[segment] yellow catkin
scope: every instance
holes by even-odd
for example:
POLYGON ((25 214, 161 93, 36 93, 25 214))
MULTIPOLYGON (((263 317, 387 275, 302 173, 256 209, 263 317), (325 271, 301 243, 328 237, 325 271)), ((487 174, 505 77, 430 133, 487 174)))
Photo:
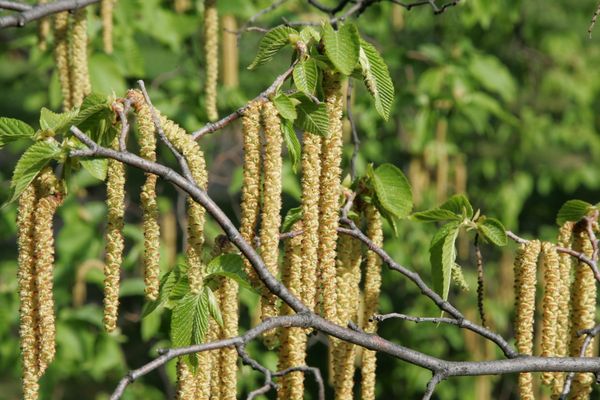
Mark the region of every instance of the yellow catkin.
POLYGON ((320 195, 319 184, 319 180, 321 168, 320 160, 321 146, 321 137, 305 131, 303 138, 302 161, 302 206, 303 216, 302 218, 304 230, 302 237, 302 279, 303 285, 302 300, 310 310, 314 310, 316 301, 316 286, 319 238, 319 199, 320 195))
POLYGON ((91 93, 91 86, 88 69, 87 46, 88 39, 87 34, 87 8, 83 7, 74 11, 70 37, 70 44, 71 48, 70 61, 71 70, 70 74, 71 78, 71 85, 70 83, 72 107, 80 107, 84 97, 91 93))
POLYGON ((192 5, 191 1, 189 0, 175 0, 174 3, 174 8, 177 13, 183 13, 190 9, 192 5))
MULTIPOLYGON (((116 327, 118 313, 120 270, 123 255, 124 245, 123 228, 124 224, 125 170, 123 163, 109 158, 108 162, 106 187, 107 193, 107 228, 105 236, 106 240, 106 262, 104 266, 104 323, 105 329, 109 332, 113 331, 116 327)), ((115 138, 112 144, 113 149, 118 149, 118 138, 115 138)))
MULTIPOLYGON (((572 327, 571 331, 570 352, 571 356, 576 357, 580 355, 581 348, 585 339, 585 335, 576 335, 580 330, 593 328, 595 324, 594 320, 596 304, 596 281, 592 270, 589 265, 583 262, 579 262, 575 264, 575 278, 572 284, 571 293, 572 327)), ((584 400, 589 398, 594 380, 594 375, 590 373, 577 373, 574 378, 569 399, 578 400, 584 400)), ((583 227, 576 226, 574 233, 574 240, 573 247, 575 251, 583 253, 586 257, 592 258, 593 248, 586 229, 583 227)), ((592 357, 594 353, 593 345, 589 345, 584 354, 585 357, 592 357)))
POLYGON ((177 380, 176 387, 177 385, 176 398, 178 400, 195 400, 196 390, 196 384, 193 373, 189 365, 185 362, 183 358, 179 358, 177 362, 177 368, 176 366, 177 376, 177 380))
MULTIPOLYGON (((560 285, 559 294, 560 292, 557 320, 556 356, 563 357, 568 355, 568 350, 570 326, 571 267, 572 268, 571 256, 560 252, 559 257, 560 285)), ((567 248, 571 248, 573 226, 575 225, 571 222, 566 222, 560 229, 556 245, 567 248)), ((556 372, 554 378, 554 383, 552 389, 553 396, 558 397, 562 391, 564 385, 565 373, 556 372)))
MULTIPOLYGON (((39 21, 38 30, 38 48, 43 51, 47 50, 48 37, 50 33, 51 26, 50 25, 50 20, 47 18, 43 18, 39 21)), ((48 0, 40 0, 37 4, 46 4, 48 0)))
MULTIPOLYGON (((359 286, 361 275, 360 267, 361 261, 361 243, 347 235, 341 235, 339 241, 337 276, 338 319, 343 326, 349 321, 358 323, 358 313, 360 301, 360 291, 359 286)), ((354 375, 355 368, 354 363, 356 352, 356 345, 341 341, 336 346, 334 350, 334 362, 333 369, 334 373, 335 399, 346 400, 353 398, 354 375)))
MULTIPOLYGON (((263 194, 263 204, 261 216, 260 243, 260 252, 266 267, 272 275, 278 276, 279 236, 281 221, 280 213, 281 209, 282 173, 282 158, 281 154, 283 141, 278 113, 274 105, 270 102, 264 102, 262 109, 262 114, 265 137, 264 163, 263 168, 264 179, 263 194)), ((270 292, 262 294, 261 301, 261 320, 277 316, 277 296, 270 292)), ((276 330, 264 332, 263 336, 265 343, 268 347, 273 347, 276 340, 276 330)))
MULTIPOLYGON (((544 294, 542 306, 543 312, 541 348, 543 357, 552 357, 556 355, 557 323, 559 299, 560 295, 560 276, 559 257, 555 247, 552 243, 544 242, 541 247, 542 251, 542 262, 544 274, 544 294)), ((554 377, 554 373, 542 373, 542 382, 547 385, 551 384, 554 377)))
MULTIPOLYGON (((213 368, 213 358, 211 352, 206 351, 198 354, 198 367, 196 371, 195 380, 196 390, 194 399, 211 399, 211 381, 213 368)), ((213 330, 209 325, 209 333, 207 336, 206 341, 214 340, 214 336, 209 335, 213 330)), ((210 325, 215 322, 211 320, 210 325)))
MULTIPOLYGON (((283 370, 290 367, 304 365, 305 363, 305 352, 307 336, 304 329, 294 327, 280 330, 280 342, 278 370, 283 370)), ((301 250, 302 236, 299 235, 289 239, 285 244, 285 250, 284 265, 282 273, 282 282, 295 296, 300 297, 302 288, 302 257, 301 250)), ((281 400, 302 400, 304 396, 304 374, 301 372, 293 372, 281 378, 278 389, 277 398, 281 400)), ((281 315, 291 315, 295 312, 286 304, 282 302, 281 311, 281 315)), ((302 230, 302 223, 298 222, 293 226, 292 230, 302 230)))
POLYGON ((222 67, 223 75, 222 79, 224 87, 233 88, 237 88, 239 83, 238 80, 239 58, 237 35, 237 23, 234 15, 225 15, 222 19, 222 39, 223 65, 222 67))
MULTIPOLYGON (((150 173, 145 173, 146 179, 141 190, 140 197, 143 214, 144 248, 144 270, 145 290, 146 298, 150 300, 158 299, 160 266, 159 267, 160 249, 160 229, 158 220, 159 216, 156 198, 156 188, 157 176, 150 173)), ((156 161, 156 143, 155 126, 153 122, 150 108, 146 103, 142 94, 137 91, 129 91, 134 99, 133 103, 136 113, 139 136, 140 154, 143 158, 152 161, 156 161)))
MULTIPOLYGON (((377 324, 372 317, 377 312, 381 282, 381 260, 374 252, 370 251, 367 253, 364 290, 364 301, 363 328, 366 333, 375 333, 377 328, 377 324)), ((366 400, 371 400, 375 399, 376 352, 364 349, 362 356, 361 377, 361 399, 366 400)), ((383 247, 383 236, 381 216, 379 212, 374 205, 367 205, 365 209, 365 217, 367 225, 367 235, 376 246, 383 247)))
MULTIPOLYGON (((522 354, 531 355, 533 350, 533 342, 534 324, 536 280, 537 261, 541 246, 539 241, 533 240, 520 246, 515 261, 514 269, 515 279, 515 337, 517 350, 522 354)), ((532 373, 521 373, 519 376, 519 388, 520 398, 524 400, 534 400, 533 381, 532 373)))
POLYGON ((216 4, 216 0, 204 0, 204 44, 206 68, 205 93, 205 101, 207 116, 209 120, 214 121, 218 119, 217 102, 217 90, 218 68, 219 57, 218 44, 218 14, 216 4))
POLYGON ((101 3, 100 9, 102 24, 102 31, 103 47, 104 51, 108 54, 113 54, 113 17, 114 7, 117 0, 102 0, 101 3))
POLYGON ((54 55, 57 66, 58 75, 61 88, 61 92, 63 100, 63 110, 66 111, 72 109, 73 103, 71 96, 71 84, 69 62, 69 41, 68 37, 69 29, 69 16, 68 12, 60 12, 55 15, 54 20, 54 32, 55 44, 54 55))
POLYGON ((326 319, 337 322, 336 303, 336 256, 337 234, 340 204, 341 185, 340 178, 341 174, 342 142, 342 111, 343 101, 341 93, 340 78, 339 74, 328 74, 324 76, 323 83, 325 94, 325 104, 327 109, 329 121, 329 136, 322 139, 319 211, 319 238, 318 257, 319 261, 317 275, 318 282, 317 289, 317 301, 322 303, 322 314, 326 319))
MULTIPOLYGON (((246 242, 250 243, 254 243, 255 231, 259 215, 261 162, 260 125, 260 102, 251 102, 242 117, 243 140, 244 159, 243 164, 243 175, 241 207, 241 216, 240 231, 241 235, 246 242)), ((244 256, 244 262, 245 270, 253 286, 257 287, 259 283, 256 272, 244 256)))
POLYGON ((34 213, 37 202, 37 197, 34 185, 29 185, 20 196, 17 220, 18 232, 18 245, 19 249, 18 260, 18 276, 20 307, 20 333, 23 375, 23 399, 28 400, 34 400, 38 398, 39 387, 38 382, 38 339, 36 333, 36 326, 38 321, 36 288, 35 281, 35 262, 33 232, 34 222, 34 213))
MULTIPOLYGON (((222 339, 238 336, 238 322, 239 318, 238 301, 238 283, 231 279, 223 279, 221 290, 221 311, 223 319, 222 339)), ((219 372, 221 391, 221 400, 235 400, 237 395, 237 363, 238 355, 236 349, 229 347, 220 350, 220 374, 219 372)))
MULTIPOLYGON (((211 372, 210 381, 210 400, 221 400, 221 392, 222 390, 220 378, 221 368, 221 349, 209 351, 211 367, 210 372, 211 372)), ((209 331, 205 339, 205 342, 211 342, 220 339, 222 336, 222 329, 212 318, 209 323, 209 331)), ((221 286, 214 293, 219 305, 219 309, 221 306, 220 302, 221 294, 221 286)))
POLYGON ((38 293, 38 313, 39 317, 37 331, 39 342, 38 373, 40 377, 49 365, 53 360, 55 355, 55 338, 56 334, 53 289, 54 243, 53 218, 56 210, 62 201, 62 195, 59 191, 56 179, 50 169, 45 169, 38 179, 40 198, 36 205, 34 213, 34 227, 33 232, 35 264, 35 283, 38 293))

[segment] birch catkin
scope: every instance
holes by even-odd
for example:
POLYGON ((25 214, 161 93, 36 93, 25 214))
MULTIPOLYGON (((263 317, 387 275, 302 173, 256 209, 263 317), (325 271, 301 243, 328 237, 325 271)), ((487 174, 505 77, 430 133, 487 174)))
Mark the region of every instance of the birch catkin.
POLYGON ((218 119, 217 102, 217 90, 218 68, 219 57, 218 44, 218 14, 216 4, 216 0, 204 0, 204 37, 205 41, 204 45, 206 68, 205 95, 205 100, 207 116, 210 121, 214 121, 218 119))
POLYGON ((80 107, 84 97, 91 93, 91 86, 88 69, 87 46, 88 39, 87 34, 87 7, 76 9, 73 14, 73 23, 71 29, 71 53, 70 57, 71 73, 70 72, 71 81, 70 86, 72 107, 80 107))
POLYGON ((195 400, 196 390, 196 384, 194 375, 191 370, 190 366, 180 357, 177 361, 176 372, 177 370, 177 380, 176 387, 177 385, 176 398, 178 400, 195 400))
MULTIPOLYGON (((265 136, 264 164, 263 169, 264 176, 263 197, 263 204, 261 216, 260 243, 260 251, 266 267, 272 275, 278 276, 279 235, 281 222, 280 213, 281 209, 282 173, 282 135, 278 113, 274 105, 270 102, 264 102, 262 109, 263 124, 265 136)), ((276 294, 264 292, 261 298, 261 317, 262 321, 277 315, 276 294)), ((263 337, 268 348, 274 346, 276 338, 276 330, 265 332, 263 337)))
POLYGON ((102 24, 102 31, 103 47, 104 51, 108 54, 113 54, 113 17, 114 7, 117 0, 102 0, 100 8, 102 24))
MULTIPOLYGON (((544 294, 542 306, 543 312, 541 348, 543 357, 552 357, 556 355, 557 326, 558 308, 560 293, 560 276, 559 257, 555 247, 552 243, 544 242, 541 247, 542 255, 542 262, 544 274, 544 294)), ((542 373, 542 382, 547 385, 551 384, 555 374, 551 373, 542 373)))
MULTIPOLYGON (((123 164, 117 160, 109 159, 108 161, 106 186, 107 194, 107 198, 106 202, 108 211, 107 218, 106 243, 106 262, 104 266, 104 323, 105 329, 109 332, 113 331, 116 327, 118 313, 120 270, 122 261, 124 246, 123 228, 124 224, 125 169, 123 164)), ((112 149, 118 149, 118 138, 116 137, 112 144, 112 149)))
MULTIPOLYGON (((536 278, 537 261, 541 246, 539 240, 533 240, 521 245, 518 251, 514 266, 515 274, 515 337, 517 350, 522 354, 531 355, 533 348, 533 339, 535 304, 536 278)), ((534 400, 532 376, 532 373, 521 373, 519 376, 519 388, 520 398, 524 400, 534 400)))
POLYGON ((55 44, 54 55, 56 63, 63 101, 63 110, 66 111, 71 109, 73 105, 71 93, 71 83, 69 61, 69 41, 68 37, 69 27, 69 12, 60 12, 55 15, 54 20, 54 30, 55 44))
MULTIPOLYGON (((48 37, 50 33, 50 21, 48 17, 43 18, 39 21, 38 30, 38 48, 43 51, 47 50, 48 37)), ((46 4, 48 0, 40 0, 38 4, 46 4)))
MULTIPOLYGON (((378 306, 381 282, 381 261, 378 255, 371 251, 367 253, 364 290, 364 301, 363 328, 366 333, 375 333, 377 328, 376 322, 372 316, 377 312, 378 306)), ((366 400, 371 400, 375 399, 376 352, 364 349, 362 357, 361 386, 361 399, 366 400)), ((365 209, 365 216, 367 224, 367 235, 374 244, 379 247, 383 246, 383 236, 381 216, 375 205, 368 204, 365 209)))

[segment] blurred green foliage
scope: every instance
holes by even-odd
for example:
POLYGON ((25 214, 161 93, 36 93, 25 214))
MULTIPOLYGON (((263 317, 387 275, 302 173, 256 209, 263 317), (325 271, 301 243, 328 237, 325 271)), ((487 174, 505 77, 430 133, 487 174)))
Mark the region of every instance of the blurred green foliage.
MULTIPOLYGON (((586 31, 596 4, 595 0, 528 2, 513 0, 465 0, 441 15, 434 15, 427 6, 408 11, 388 2, 377 3, 360 16, 357 25, 363 36, 377 47, 390 67, 397 94, 389 122, 380 119, 366 90, 354 84, 353 111, 361 139, 358 172, 363 176, 369 163, 391 162, 404 170, 411 181, 418 211, 433 207, 453 193, 466 190, 473 205, 523 235, 552 239, 556 236, 555 215, 563 201, 576 197, 596 204, 600 196, 599 76, 593 72, 600 61, 598 38, 588 39, 586 31)), ((111 336, 103 332, 101 307, 103 239, 105 221, 104 190, 97 180, 83 172, 74 175, 75 186, 58 213, 55 280, 58 339, 57 358, 42 381, 43 399, 106 399, 125 372, 150 360, 158 348, 169 346, 167 318, 156 313, 142 320, 143 288, 139 255, 143 252, 138 194, 142 173, 128 169, 126 245, 119 331, 111 336)), ((99 17, 90 19, 90 73, 94 91, 120 96, 138 80, 144 78, 155 106, 190 131, 206 124, 203 102, 202 2, 183 14, 174 13, 172 2, 156 0, 119 1, 115 13, 115 53, 110 56, 102 52, 99 17)), ((61 99, 52 53, 37 49, 35 23, 24 28, 0 30, 0 114, 36 124, 41 106, 59 111, 61 99)), ((4 399, 18 399, 20 389, 20 362, 18 340, 18 301, 16 275, 15 205, 0 209, 0 390, 4 399)), ((381 324, 379 334, 398 343, 441 357, 457 360, 502 357, 495 348, 455 328, 390 321, 381 324)), ((239 214, 241 143, 238 124, 201 140, 208 157, 212 195, 235 220, 239 214)), ((254 58, 261 33, 246 31, 240 37, 240 85, 236 88, 220 88, 219 109, 224 116, 266 88, 289 64, 289 52, 276 55, 275 61, 250 72, 245 68, 254 58)), ((512 249, 502 252, 485 245, 487 294, 486 307, 489 323, 504 336, 511 337, 512 301, 512 249)), ((419 272, 429 281, 428 245, 436 227, 403 220, 397 238, 386 225, 386 249, 395 259, 419 272)), ((418 399, 431 374, 387 357, 379 357, 378 398, 418 399)), ((434 395, 438 399, 515 399, 515 376, 452 379, 441 384, 434 395)), ((435 316, 439 311, 402 277, 385 270, 381 312, 395 311, 417 316, 435 316)), ((129 387, 124 398, 160 399, 171 393, 175 367, 171 364, 129 387)), ((459 260, 472 290, 468 292, 451 291, 450 298, 471 318, 476 319, 475 265, 467 239, 459 238, 459 260)), ((318 20, 325 17, 302 1, 291 1, 255 21, 256 26, 273 27, 283 20, 318 20)), ((12 169, 24 145, 17 142, 0 151, 0 200, 6 200, 12 169)), ((159 189, 163 226, 175 226, 183 196, 166 184, 159 189)), ((240 25, 271 2, 232 0, 219 2, 220 14, 233 14, 240 25)), ((287 159, 284 176, 285 210, 299 205, 300 183, 287 159)), ((242 289, 242 326, 247 329, 256 318, 256 295, 242 289)), ((175 264, 182 239, 164 240, 161 263, 164 272, 175 264)), ((246 367, 241 368, 240 390, 243 394, 260 385, 261 376, 246 367)), ((324 344, 317 335, 307 361, 325 371, 324 344)), ((247 349, 269 367, 276 367, 276 357, 256 341, 247 349)), ((213 223, 208 230, 210 240, 220 232, 213 223)), ((352 154, 348 131, 345 166, 352 154)), ((163 161, 176 165, 167 155, 163 161)), ((307 387, 315 394, 311 379, 307 387)))

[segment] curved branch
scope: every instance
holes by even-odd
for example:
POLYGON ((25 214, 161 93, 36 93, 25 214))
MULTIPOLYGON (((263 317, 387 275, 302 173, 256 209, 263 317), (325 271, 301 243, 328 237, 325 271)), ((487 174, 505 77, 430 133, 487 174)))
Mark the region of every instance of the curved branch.
POLYGON ((31 5, 13 1, 0 1, 0 9, 10 10, 17 11, 26 11, 31 9, 32 7, 31 5))
POLYGON ((64 11, 70 11, 82 8, 92 4, 100 2, 100 0, 60 0, 50 3, 37 5, 17 14, 0 17, 0 29, 11 27, 21 27, 30 22, 64 11))

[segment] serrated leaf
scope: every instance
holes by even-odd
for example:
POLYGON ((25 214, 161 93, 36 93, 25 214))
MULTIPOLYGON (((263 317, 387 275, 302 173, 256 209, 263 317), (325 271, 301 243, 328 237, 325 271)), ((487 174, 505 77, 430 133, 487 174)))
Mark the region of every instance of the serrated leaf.
POLYGON ((61 149, 58 143, 53 139, 41 141, 36 142, 29 147, 21 157, 17 163, 13 173, 11 184, 12 195, 9 203, 18 198, 25 189, 35 178, 44 167, 52 160, 57 158, 61 154, 61 149))
POLYGON ((284 119, 293 121, 297 118, 297 114, 294 103, 286 94, 280 93, 272 99, 272 101, 278 112, 284 119))
POLYGON ((310 95, 314 94, 316 89, 318 78, 318 69, 316 61, 313 59, 310 59, 299 62, 294 68, 293 71, 293 77, 294 83, 297 89, 305 93, 310 95))
POLYGON ((562 225, 566 222, 571 221, 576 222, 582 219, 590 210, 593 206, 591 204, 581 200, 569 200, 563 204, 559 211, 557 215, 556 221, 558 225, 562 225))
POLYGON ((477 228, 480 233, 490 242, 496 245, 501 247, 506 245, 508 241, 505 228, 503 224, 498 220, 493 218, 483 217, 477 224, 477 228))
POLYGON ((180 347, 187 346, 191 344, 194 325, 194 318, 196 313, 197 303, 199 303, 199 295, 191 292, 188 292, 183 298, 179 300, 173 309, 171 320, 171 341, 173 347, 180 347))
POLYGON ((436 222, 452 220, 460 220, 462 217, 449 210, 438 208, 428 210, 414 213, 411 217, 416 220, 422 222, 436 222))
POLYGON ((241 286, 247 289, 253 290, 249 284, 249 280, 244 270, 243 261, 240 255, 231 253, 227 253, 219 256, 210 261, 207 267, 207 275, 205 278, 205 283, 208 284, 213 279, 217 277, 226 277, 234 280, 241 286))
POLYGON ((40 128, 43 130, 50 130, 57 134, 61 134, 68 130, 72 124, 73 119, 77 116, 77 110, 73 110, 61 113, 56 113, 44 107, 40 110, 40 128))
POLYGON ((302 206, 300 206, 289 209, 282 222, 282 232, 287 232, 291 230, 294 224, 302 219, 303 213, 302 206))
POLYGON ((327 23, 323 26, 322 35, 322 39, 327 57, 332 63, 338 71, 345 75, 350 75, 358 63, 360 46, 358 30, 354 24, 348 23, 341 25, 336 32, 331 25, 327 23))
POLYGON ((448 210, 456 214, 461 216, 464 214, 466 218, 473 218, 473 209, 471 204, 468 199, 464 195, 460 194, 461 195, 454 195, 438 208, 448 210))
MULTIPOLYGON (((71 120, 71 124, 76 126, 83 131, 91 131, 90 138, 95 141, 100 141, 103 130, 99 131, 98 127, 101 123, 101 121, 112 120, 113 114, 110 104, 107 97, 93 92, 84 99, 77 115, 71 120)), ((109 124, 104 124, 106 129, 111 125, 109 124)))
POLYGON ((108 163, 108 159, 98 158, 93 159, 84 159, 80 160, 82 167, 90 173, 94 177, 102 181, 106 179, 108 163))
POLYGON ((283 135, 288 151, 292 164, 292 169, 294 173, 296 173, 301 160, 301 146, 296 134, 294 127, 292 122, 286 119, 282 119, 282 131, 283 135))
POLYGON ((291 42, 289 39, 290 34, 297 34, 298 32, 294 29, 288 26, 280 25, 267 32, 260 41, 258 52, 255 58, 248 69, 253 69, 270 61, 277 52, 291 42))
POLYGON ((312 39, 316 42, 320 42, 320 34, 317 30, 310 26, 306 26, 300 31, 299 36, 300 34, 300 39, 306 44, 308 44, 312 39))
POLYGON ((24 122, 17 119, 11 118, 2 117, 0 120, 0 149, 7 143, 20 139, 27 138, 32 139, 35 134, 34 130, 31 126, 24 122))
POLYGON ((209 293, 210 289, 205 287, 200 295, 196 295, 197 299, 193 317, 193 325, 192 340, 190 344, 199 344, 203 342, 209 326, 209 293))
POLYGON ((430 259, 432 271, 433 288, 445 301, 448 298, 452 267, 455 264, 456 256, 455 242, 459 231, 460 222, 450 222, 440 228, 433 238, 430 247, 430 259))
POLYGON ((324 103, 316 104, 303 95, 300 98, 301 102, 297 107, 298 117, 295 122, 299 128, 305 131, 325 137, 329 136, 329 119, 326 106, 324 103))
POLYGON ((409 182, 401 170, 394 165, 385 163, 375 169, 370 168, 369 172, 377 200, 377 202, 385 211, 390 213, 393 217, 401 219, 406 217, 411 211, 413 206, 412 198, 412 194, 409 182))
POLYGON ((204 288, 207 294, 207 300, 208 310, 210 314, 220 327, 223 328, 223 321, 218 301, 215 296, 213 292, 208 286, 204 288))
POLYGON ((387 65, 375 47, 369 43, 361 39, 360 43, 359 60, 365 85, 375 101, 375 107, 379 114, 387 121, 389 117, 393 103, 394 97, 394 87, 387 65))

